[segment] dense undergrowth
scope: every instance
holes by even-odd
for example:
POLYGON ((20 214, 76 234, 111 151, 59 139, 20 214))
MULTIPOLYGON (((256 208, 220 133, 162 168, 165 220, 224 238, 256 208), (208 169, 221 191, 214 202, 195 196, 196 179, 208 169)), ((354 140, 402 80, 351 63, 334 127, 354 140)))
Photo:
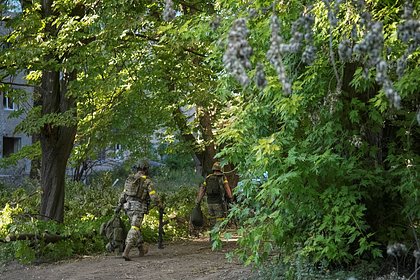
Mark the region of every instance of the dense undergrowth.
MULTIPOLYGON (((122 183, 113 185, 115 181, 115 173, 105 172, 92 177, 88 186, 80 182, 68 181, 66 188, 65 218, 62 224, 51 221, 43 221, 39 215, 40 195, 39 183, 29 180, 19 187, 15 187, 0 185, 0 203, 1 207, 0 216, 0 262, 6 263, 12 260, 17 260, 23 263, 35 263, 58 260, 88 254, 97 254, 105 252, 105 245, 107 241, 99 234, 100 225, 111 218, 119 196, 122 190, 122 183), (9 237, 26 235, 36 235, 35 239, 22 240, 6 242, 9 237), (59 236, 60 240, 52 242, 46 242, 43 237, 47 235, 59 236)), ((193 183, 198 178, 193 178, 193 173, 170 171, 163 169, 156 172, 156 180, 162 184, 156 188, 165 199, 165 220, 170 221, 165 227, 165 234, 164 239, 168 241, 184 237, 188 237, 189 231, 188 227, 189 215, 194 203, 195 196, 197 189, 193 183), (175 178, 182 178, 184 183, 180 184, 175 178)), ((158 236, 158 212, 156 208, 152 208, 144 220, 142 231, 145 241, 149 243, 156 243, 158 236)), ((127 217, 123 215, 123 220, 128 229, 129 223, 127 217)), ((119 172, 119 176, 128 175, 119 172)), ((125 178, 119 178, 123 183, 125 178)))
MULTIPOLYGON (((219 94, 229 100, 224 119, 218 122, 223 128, 218 131, 218 143, 225 148, 219 153, 219 157, 236 166, 242 182, 235 192, 239 203, 232 207, 231 218, 240 221, 238 255, 244 262, 266 268, 273 274, 268 278, 310 279, 303 263, 316 271, 342 269, 359 271, 358 280, 392 272, 412 278, 420 263, 419 151, 420 128, 419 115, 419 50, 418 45, 419 1, 290 1, 278 5, 268 12, 253 2, 247 10, 232 2, 229 7, 237 12, 229 21, 230 32, 223 50, 229 71, 243 87, 239 90, 226 77, 219 94), (264 65, 266 83, 258 83, 258 62, 264 65), (304 58, 313 46, 317 51, 313 61, 307 63, 304 58), (406 59, 403 72, 399 72, 401 58, 406 59), (342 50, 350 51, 347 59, 342 55, 342 50), (257 78, 255 85, 250 78, 257 78), (409 24, 415 24, 412 32, 409 24)), ((261 1, 268 6, 273 1, 261 1)))

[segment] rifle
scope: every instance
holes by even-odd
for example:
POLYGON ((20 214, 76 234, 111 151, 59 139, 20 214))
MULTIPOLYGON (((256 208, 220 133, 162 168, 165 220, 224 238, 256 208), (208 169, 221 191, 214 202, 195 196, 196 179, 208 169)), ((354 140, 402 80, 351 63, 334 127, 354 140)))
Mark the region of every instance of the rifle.
POLYGON ((164 214, 165 214, 163 205, 159 209, 159 219, 158 236, 158 247, 159 249, 163 249, 164 248, 163 241, 163 235, 165 234, 164 230, 164 226, 169 223, 168 221, 164 221, 163 218, 164 214))

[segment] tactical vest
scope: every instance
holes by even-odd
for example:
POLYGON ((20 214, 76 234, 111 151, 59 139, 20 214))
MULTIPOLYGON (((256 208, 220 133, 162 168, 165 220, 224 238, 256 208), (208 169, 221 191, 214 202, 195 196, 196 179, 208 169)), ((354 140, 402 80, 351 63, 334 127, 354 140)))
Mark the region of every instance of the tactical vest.
POLYGON ((150 198, 145 182, 147 178, 145 175, 140 176, 137 174, 133 175, 130 175, 125 182, 124 191, 128 196, 138 199, 141 202, 145 203, 149 203, 150 199, 150 198))
POLYGON ((207 202, 210 204, 219 204, 224 202, 225 198, 225 193, 223 181, 223 175, 219 175, 211 174, 206 178, 206 186, 207 202))

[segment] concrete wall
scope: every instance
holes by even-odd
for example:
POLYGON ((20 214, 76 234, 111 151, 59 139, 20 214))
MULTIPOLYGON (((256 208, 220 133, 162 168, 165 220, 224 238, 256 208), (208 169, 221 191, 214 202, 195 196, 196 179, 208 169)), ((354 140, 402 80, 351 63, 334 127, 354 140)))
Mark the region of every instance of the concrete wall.
MULTIPOLYGON (((4 99, 5 93, 0 91, 0 159, 5 156, 3 153, 6 145, 5 141, 5 137, 9 138, 15 138, 15 142, 18 142, 16 147, 18 150, 27 145, 31 145, 32 141, 31 137, 23 133, 17 133, 15 130, 17 126, 27 115, 23 114, 18 117, 12 117, 11 114, 15 112, 15 110, 4 107, 4 99)), ((24 159, 19 162, 16 166, 12 166, 4 169, 0 169, 0 180, 5 181, 14 181, 23 176, 29 175, 30 169, 30 160, 24 159)), ((14 85, 13 88, 24 90, 28 100, 18 105, 15 109, 21 108, 25 111, 30 109, 32 106, 32 88, 28 87, 14 85)), ((4 82, 17 84, 21 85, 25 84, 24 75, 20 73, 20 75, 10 78, 5 79, 4 82)))
MULTIPOLYGON (((11 117, 11 114, 14 113, 14 109, 5 108, 3 99, 5 92, 0 92, 0 158, 4 158, 4 146, 10 147, 10 142, 18 142, 19 145, 15 145, 17 150, 32 143, 31 137, 23 133, 17 133, 15 130, 17 125, 25 118, 26 114, 24 114, 18 117, 11 117), (13 140, 10 138, 16 138, 13 140)), ((29 174, 30 170, 30 161, 26 159, 19 161, 17 165, 2 169, 0 169, 0 180, 13 183, 16 183, 29 174)), ((21 73, 15 76, 8 77, 3 80, 4 83, 8 84, 15 89, 22 90, 22 96, 27 96, 26 100, 20 104, 17 104, 18 108, 24 109, 24 111, 28 111, 33 106, 32 97, 33 88, 24 86, 26 82, 24 78, 24 73, 21 73)), ((1 16, 12 17, 18 12, 21 12, 19 1, 12 1, 8 4, 14 4, 1 12, 1 16)), ((0 21, 0 35, 5 35, 10 33, 10 29, 6 28, 4 22, 0 21)), ((2 45, 1 48, 8 48, 8 45, 2 45)))

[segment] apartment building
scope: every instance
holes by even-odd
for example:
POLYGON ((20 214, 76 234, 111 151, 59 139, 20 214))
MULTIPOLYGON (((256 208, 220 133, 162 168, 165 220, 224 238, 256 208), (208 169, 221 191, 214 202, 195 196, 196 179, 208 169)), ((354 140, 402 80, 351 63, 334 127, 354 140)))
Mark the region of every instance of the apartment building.
MULTIPOLYGON (((22 121, 25 117, 25 113, 18 116, 14 116, 19 109, 24 109, 23 112, 32 105, 30 100, 20 104, 13 99, 6 91, 0 91, 0 98, 3 100, 0 104, 0 158, 8 157, 17 152, 23 147, 32 143, 32 138, 28 135, 16 131, 16 128, 22 121)), ((16 165, 0 169, 0 180, 13 181, 20 177, 28 175, 30 171, 30 161, 26 159, 19 161, 16 165)), ((19 75, 19 76, 7 79, 6 83, 20 84, 24 84, 23 75, 19 75)), ((28 87, 19 86, 21 90, 25 90, 29 95, 32 90, 28 87)))
MULTIPOLYGON (((22 73, 15 76, 7 76, 1 81, 2 85, 0 89, 0 158, 8 157, 17 152, 25 146, 30 145, 32 141, 30 136, 16 131, 18 124, 25 118, 25 114, 21 114, 16 117, 18 110, 23 110, 23 112, 27 111, 32 105, 31 98, 21 101, 18 102, 15 94, 11 94, 12 89, 20 90, 30 97, 32 94, 32 88, 25 86, 24 74, 22 73)), ((9 166, 5 168, 0 168, 0 180, 13 182, 22 178, 30 172, 30 160, 21 160, 14 166, 9 166)), ((8 18, 13 17, 14 14, 21 12, 20 2, 16 0, 1 1, 2 7, 1 15, 2 19, 0 23, 0 34, 3 35, 11 31, 4 26, 3 17, 8 18)), ((1 45, 0 48, 8 48, 8 45, 1 45)), ((24 100, 23 98, 18 100, 24 100)))

